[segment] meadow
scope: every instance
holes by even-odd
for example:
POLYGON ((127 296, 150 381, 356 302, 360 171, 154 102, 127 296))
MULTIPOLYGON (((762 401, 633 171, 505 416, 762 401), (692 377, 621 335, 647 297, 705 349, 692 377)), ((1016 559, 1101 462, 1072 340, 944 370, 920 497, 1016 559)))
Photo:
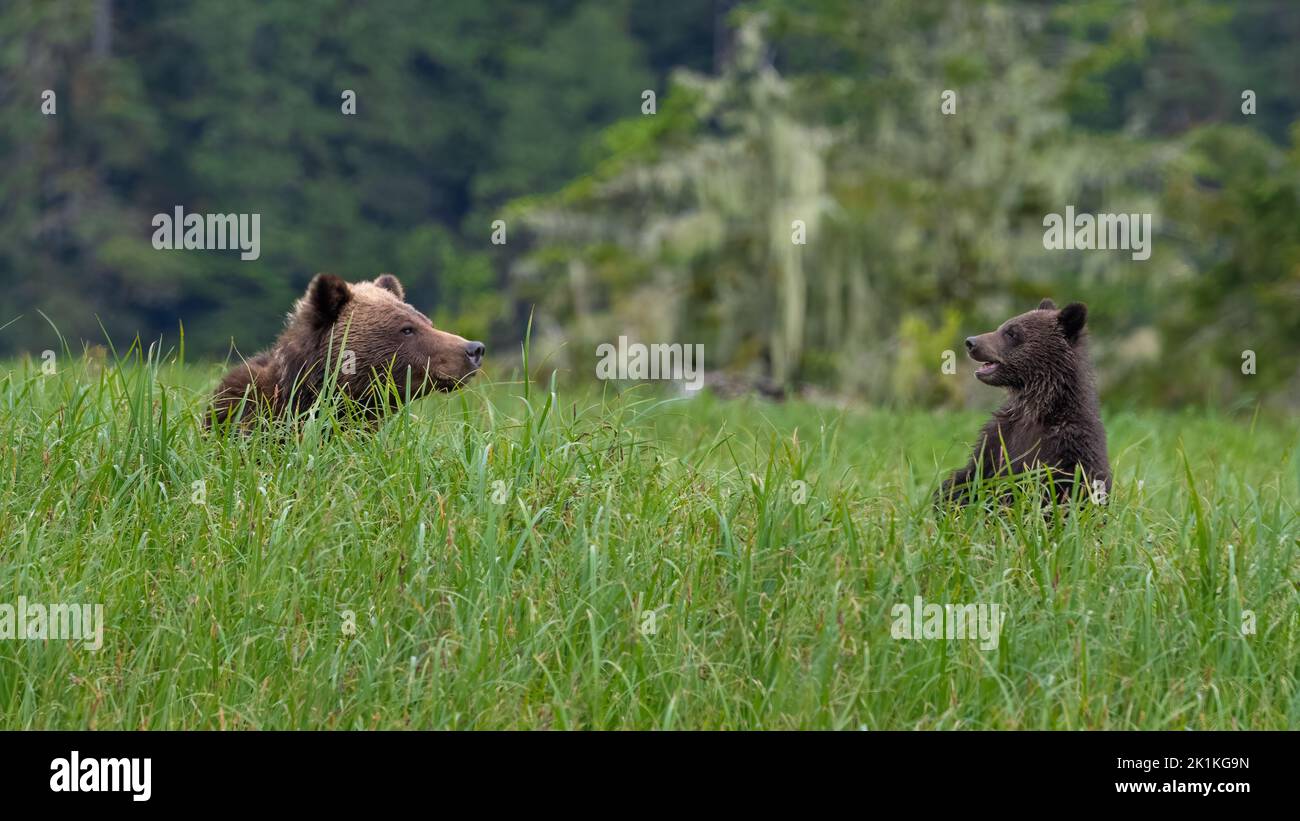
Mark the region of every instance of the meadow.
POLYGON ((62 356, 52 376, 36 360, 0 365, 0 602, 102 602, 106 623, 101 649, 63 640, 0 640, 0 726, 7 728, 484 728, 653 729, 1300 728, 1300 453, 1300 421, 1260 411, 1105 409, 1116 482, 1109 501, 1060 515, 1026 494, 1011 508, 936 513, 929 498, 944 472, 960 465, 984 413, 656 396, 648 390, 566 389, 502 373, 459 394, 422 399, 369 432, 341 428, 328 410, 285 430, 226 437, 204 434, 199 417, 222 366, 141 358, 135 350, 118 360, 62 356), (926 602, 996 603, 1008 614, 996 648, 961 639, 900 640, 891 636, 892 609, 921 595, 926 602))

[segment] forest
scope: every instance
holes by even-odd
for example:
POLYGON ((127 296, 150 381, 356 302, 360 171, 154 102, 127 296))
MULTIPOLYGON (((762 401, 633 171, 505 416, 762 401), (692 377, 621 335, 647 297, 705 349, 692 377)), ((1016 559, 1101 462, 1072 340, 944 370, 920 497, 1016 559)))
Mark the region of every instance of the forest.
POLYGON ((391 270, 438 325, 487 342, 497 368, 515 360, 531 317, 536 359, 571 380, 592 377, 596 347, 620 336, 705 346, 707 368, 791 391, 822 391, 875 403, 963 404, 970 390, 939 367, 947 350, 1046 297, 1087 302, 1103 392, 1113 401, 1160 405, 1300 404, 1300 131, 1300 6, 1286 0, 998 0, 753 0, 589 0, 205 2, 194 0, 17 1, 0 14, 0 357, 37 356, 48 348, 157 342, 192 359, 223 359, 267 345, 312 274, 325 270, 355 280, 391 270), (261 252, 159 250, 152 241, 155 215, 187 212, 259 215, 261 252), (1146 215, 1148 253, 1046 248, 1044 219, 1067 211, 1146 215))

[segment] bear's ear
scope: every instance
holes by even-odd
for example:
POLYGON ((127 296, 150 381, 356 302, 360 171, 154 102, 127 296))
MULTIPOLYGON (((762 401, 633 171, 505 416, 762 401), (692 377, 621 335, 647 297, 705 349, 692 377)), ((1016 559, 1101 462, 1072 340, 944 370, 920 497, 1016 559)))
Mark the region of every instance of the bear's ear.
POLYGON ((306 295, 301 302, 300 315, 314 327, 323 328, 335 323, 345 305, 351 298, 350 286, 341 278, 333 274, 321 273, 315 276, 308 287, 306 295))
POLYGON ((400 300, 405 301, 404 290, 399 280, 392 273, 382 273, 374 282, 374 284, 391 292, 400 300))
POLYGON ((1057 306, 1051 298, 1044 298, 1040 303, 1038 307, 1039 310, 1055 310, 1057 306))
POLYGON ((1083 330, 1086 321, 1087 311, 1086 304, 1075 302, 1067 305, 1058 313, 1057 320, 1066 339, 1072 343, 1078 339, 1083 330))

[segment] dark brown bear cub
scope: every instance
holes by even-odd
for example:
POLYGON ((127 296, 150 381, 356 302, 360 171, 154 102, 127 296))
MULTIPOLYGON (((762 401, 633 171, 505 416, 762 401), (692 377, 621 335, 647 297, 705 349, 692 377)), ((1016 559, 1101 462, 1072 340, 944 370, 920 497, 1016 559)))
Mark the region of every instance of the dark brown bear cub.
POLYGON ((353 399, 370 419, 379 419, 408 395, 413 399, 434 390, 451 391, 465 383, 480 369, 485 345, 436 329, 429 318, 404 301, 404 290, 395 276, 385 273, 372 282, 348 283, 333 274, 317 274, 289 314, 284 331, 271 348, 238 365, 225 376, 216 390, 205 425, 221 424, 239 412, 238 424, 248 424, 258 413, 274 416, 305 410, 320 396, 328 373, 337 380, 337 390, 353 399), (400 393, 383 390, 390 374, 400 393))
POLYGON ((964 340, 970 357, 981 364, 975 375, 983 383, 1008 389, 1009 398, 980 432, 970 462, 947 479, 939 491, 938 501, 967 502, 975 478, 1008 475, 1039 467, 1050 469, 1058 502, 1070 499, 1078 467, 1090 497, 1100 501, 1102 488, 1109 494, 1111 478, 1106 441, 1092 369, 1088 356, 1085 326, 1087 308, 1082 303, 1072 303, 1059 310, 1050 299, 1044 299, 1037 309, 1009 319, 996 330, 964 340))

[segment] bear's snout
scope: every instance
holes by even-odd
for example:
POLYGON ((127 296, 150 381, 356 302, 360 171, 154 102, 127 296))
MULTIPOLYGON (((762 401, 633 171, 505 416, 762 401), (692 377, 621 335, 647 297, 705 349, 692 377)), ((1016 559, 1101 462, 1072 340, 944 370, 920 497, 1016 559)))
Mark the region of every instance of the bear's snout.
POLYGON ((975 377, 986 384, 995 385, 1003 383, 1000 377, 1002 348, 997 343, 995 333, 968 337, 964 340, 969 358, 982 364, 975 371, 975 377))
POLYGON ((486 348, 482 342, 468 340, 455 334, 429 327, 423 331, 425 335, 424 343, 415 358, 424 360, 427 373, 434 381, 434 386, 438 391, 449 392, 463 386, 478 373, 481 367, 486 348))
POLYGON ((989 362, 999 358, 996 352, 997 345, 989 344, 986 335, 970 336, 965 339, 965 346, 970 358, 979 362, 989 362))
POLYGON ((465 345, 466 354, 475 369, 480 368, 485 351, 485 346, 482 342, 476 341, 467 341, 465 345))

